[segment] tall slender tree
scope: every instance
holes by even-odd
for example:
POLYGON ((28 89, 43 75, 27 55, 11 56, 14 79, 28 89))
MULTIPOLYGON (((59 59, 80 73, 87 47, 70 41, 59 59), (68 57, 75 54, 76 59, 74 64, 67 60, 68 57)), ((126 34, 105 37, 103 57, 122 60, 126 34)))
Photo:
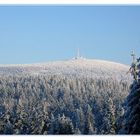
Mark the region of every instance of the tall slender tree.
POLYGON ((119 134, 140 134, 140 58, 135 61, 133 61, 133 66, 132 64, 130 70, 131 68, 132 73, 131 73, 134 79, 134 80, 130 88, 130 92, 125 102, 125 112, 123 116, 123 121, 122 126, 123 124, 121 131, 120 129, 119 134))

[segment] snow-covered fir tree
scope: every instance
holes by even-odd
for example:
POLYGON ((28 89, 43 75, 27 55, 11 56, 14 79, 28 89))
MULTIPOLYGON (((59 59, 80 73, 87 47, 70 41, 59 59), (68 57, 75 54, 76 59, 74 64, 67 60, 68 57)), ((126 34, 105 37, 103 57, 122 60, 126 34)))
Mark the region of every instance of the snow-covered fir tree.
POLYGON ((109 97, 107 97, 105 104, 103 121, 103 131, 102 129, 104 135, 105 134, 115 134, 116 127, 115 126, 115 119, 116 121, 115 114, 115 107, 111 98, 109 97))
POLYGON ((85 123, 84 134, 90 135, 93 134, 91 135, 96 134, 96 130, 94 124, 95 126, 94 117, 92 111, 92 109, 88 104, 86 113, 85 117, 86 115, 85 119, 85 123))
POLYGON ((50 134, 58 134, 56 135, 60 134, 62 135, 66 134, 64 135, 69 134, 74 134, 74 130, 73 125, 71 121, 68 117, 65 117, 64 113, 60 118, 60 114, 57 119, 54 119, 54 117, 51 119, 53 119, 51 125, 51 130, 50 134))
POLYGON ((122 128, 119 132, 119 134, 140 134, 140 58, 136 60, 131 67, 132 71, 132 75, 134 78, 134 80, 130 88, 130 92, 125 102, 125 112, 122 118, 121 119, 123 120, 122 124, 122 128))

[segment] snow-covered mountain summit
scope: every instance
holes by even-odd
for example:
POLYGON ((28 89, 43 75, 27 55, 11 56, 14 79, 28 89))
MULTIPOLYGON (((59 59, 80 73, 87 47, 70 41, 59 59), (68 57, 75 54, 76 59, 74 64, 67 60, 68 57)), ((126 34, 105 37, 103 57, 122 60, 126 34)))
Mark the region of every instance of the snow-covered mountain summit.
POLYGON ((126 74, 129 69, 129 66, 118 63, 108 61, 100 60, 89 59, 81 58, 81 57, 77 59, 75 58, 71 60, 63 61, 58 61, 43 63, 32 64, 28 64, 6 65, 0 65, 0 75, 42 75, 59 75, 74 76, 78 76, 93 77, 97 78, 104 77, 102 78, 109 77, 114 77, 124 79, 130 77, 128 76, 130 75, 126 74))

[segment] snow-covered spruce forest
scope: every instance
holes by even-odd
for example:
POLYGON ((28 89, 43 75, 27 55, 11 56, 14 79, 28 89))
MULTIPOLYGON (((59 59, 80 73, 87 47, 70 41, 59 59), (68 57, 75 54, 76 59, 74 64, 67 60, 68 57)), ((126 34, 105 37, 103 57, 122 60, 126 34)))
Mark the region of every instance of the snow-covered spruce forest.
POLYGON ((117 134, 121 127, 121 123, 117 123, 119 118, 123 115, 123 107, 122 105, 125 99, 129 92, 129 87, 131 82, 131 78, 129 74, 126 74, 130 67, 124 65, 112 62, 96 60, 68 60, 70 61, 54 62, 40 64, 26 65, 0 65, 0 134, 72 134, 117 134))

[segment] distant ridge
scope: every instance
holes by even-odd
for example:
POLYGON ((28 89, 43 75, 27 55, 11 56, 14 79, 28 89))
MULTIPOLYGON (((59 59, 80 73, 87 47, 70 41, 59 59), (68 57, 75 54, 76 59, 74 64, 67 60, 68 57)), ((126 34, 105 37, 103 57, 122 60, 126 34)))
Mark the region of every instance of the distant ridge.
POLYGON ((128 75, 126 74, 129 69, 129 66, 122 64, 114 62, 102 60, 91 59, 87 59, 82 57, 77 57, 79 58, 63 61, 56 61, 44 63, 28 64, 24 64, 6 65, 0 65, 0 75, 42 75, 55 75, 74 76, 78 76, 93 77, 97 78, 101 77, 103 78, 110 77, 114 77, 124 79, 130 78, 130 77, 129 73, 128 75))

